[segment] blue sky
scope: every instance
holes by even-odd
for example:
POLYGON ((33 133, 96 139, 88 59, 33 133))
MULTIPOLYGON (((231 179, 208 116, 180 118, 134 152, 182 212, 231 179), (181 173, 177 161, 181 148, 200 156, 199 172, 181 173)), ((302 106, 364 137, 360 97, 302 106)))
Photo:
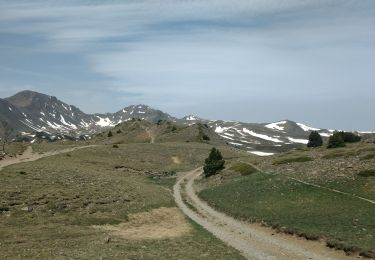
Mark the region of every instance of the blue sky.
POLYGON ((20 90, 29 89, 56 96, 66 102, 78 106, 85 112, 114 112, 128 105, 143 103, 180 117, 190 113, 211 119, 238 120, 248 122, 270 122, 286 118, 319 127, 352 130, 375 130, 375 1, 369 0, 215 0, 81 1, 0 1, 0 97, 10 96, 20 90))

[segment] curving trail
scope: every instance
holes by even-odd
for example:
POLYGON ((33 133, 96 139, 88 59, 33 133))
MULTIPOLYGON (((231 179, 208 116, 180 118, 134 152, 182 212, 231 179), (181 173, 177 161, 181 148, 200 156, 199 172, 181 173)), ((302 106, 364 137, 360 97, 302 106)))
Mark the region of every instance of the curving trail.
POLYGON ((18 164, 18 163, 34 161, 42 158, 51 156, 63 153, 71 152, 76 150, 85 149, 83 148, 94 147, 98 145, 89 145, 87 146, 81 146, 54 151, 44 152, 46 153, 41 154, 37 153, 33 153, 31 145, 30 147, 29 145, 22 155, 18 156, 19 157, 8 158, 0 161, 0 171, 5 167, 14 164, 18 164))
POLYGON ((191 219, 199 224, 218 238, 241 252, 247 259, 353 259, 352 257, 346 256, 342 253, 326 248, 322 242, 314 242, 299 238, 283 234, 273 234, 272 229, 261 227, 257 224, 252 224, 240 221, 215 210, 197 196, 193 185, 195 180, 200 176, 202 172, 201 168, 184 173, 175 184, 174 189, 174 197, 177 204, 182 211, 191 219), (186 199, 190 205, 188 207, 186 199))

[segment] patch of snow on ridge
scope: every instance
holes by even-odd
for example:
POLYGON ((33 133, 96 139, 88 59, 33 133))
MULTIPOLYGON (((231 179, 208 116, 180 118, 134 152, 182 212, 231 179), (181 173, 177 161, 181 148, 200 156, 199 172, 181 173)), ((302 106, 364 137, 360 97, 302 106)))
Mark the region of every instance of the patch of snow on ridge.
POLYGON ((218 133, 222 133, 228 130, 229 128, 218 126, 215 128, 215 132, 218 133))
POLYGON ((223 135, 219 135, 222 137, 230 140, 235 140, 233 138, 223 135))
POLYGON ((227 142, 230 144, 237 146, 242 146, 243 144, 238 143, 234 142, 227 142))
POLYGON ((329 137, 333 134, 327 133, 319 133, 321 136, 325 137, 329 137))
POLYGON ((278 122, 272 123, 265 125, 266 128, 278 130, 282 131, 284 130, 284 126, 280 126, 280 125, 288 123, 285 121, 280 121, 278 122))
POLYGON ((63 127, 54 123, 51 123, 51 122, 47 120, 46 122, 51 128, 56 129, 60 129, 63 127))
POLYGON ((289 137, 287 137, 290 142, 296 143, 307 144, 308 142, 308 140, 306 139, 296 139, 289 137))
POLYGON ((302 130, 307 131, 317 131, 321 129, 311 127, 303 124, 301 123, 296 123, 302 130))
POLYGON ((107 117, 108 118, 102 118, 97 116, 98 119, 99 117, 99 121, 94 124, 104 127, 109 126, 114 126, 113 122, 107 117))
POLYGON ((197 118, 195 116, 191 115, 190 115, 186 117, 186 120, 191 121, 197 120, 197 118))
POLYGON ((77 129, 77 126, 71 123, 66 122, 64 117, 61 115, 60 114, 61 121, 63 124, 69 126, 74 129, 77 129))
POLYGON ((274 154, 274 153, 263 152, 259 151, 249 151, 250 153, 260 156, 270 156, 274 154))
POLYGON ((276 138, 271 137, 263 134, 259 134, 247 129, 248 128, 243 128, 243 132, 251 135, 255 137, 269 141, 280 143, 282 143, 282 141, 276 138))
POLYGON ((12 109, 13 108, 9 107, 9 111, 12 111, 12 109))

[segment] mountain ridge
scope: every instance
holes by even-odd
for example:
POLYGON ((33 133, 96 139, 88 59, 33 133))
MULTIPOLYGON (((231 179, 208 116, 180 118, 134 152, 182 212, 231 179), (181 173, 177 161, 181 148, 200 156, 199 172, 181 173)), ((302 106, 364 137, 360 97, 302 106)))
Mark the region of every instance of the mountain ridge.
POLYGON ((127 106, 116 112, 112 113, 103 113, 87 114, 81 111, 79 108, 61 101, 56 97, 28 90, 24 90, 8 98, 0 99, 0 121, 6 121, 16 134, 23 136, 33 136, 33 133, 42 132, 54 136, 87 136, 95 134, 116 126, 121 123, 135 119, 145 120, 154 123, 161 121, 168 121, 178 125, 183 125, 188 126, 199 123, 204 124, 211 128, 224 140, 230 145, 257 154, 267 155, 275 152, 279 152, 306 145, 308 136, 312 130, 319 131, 322 136, 326 138, 332 134, 333 130, 321 129, 313 127, 287 119, 271 123, 249 123, 237 121, 211 120, 201 118, 195 115, 190 115, 180 118, 174 117, 169 114, 162 111, 143 104, 127 106))

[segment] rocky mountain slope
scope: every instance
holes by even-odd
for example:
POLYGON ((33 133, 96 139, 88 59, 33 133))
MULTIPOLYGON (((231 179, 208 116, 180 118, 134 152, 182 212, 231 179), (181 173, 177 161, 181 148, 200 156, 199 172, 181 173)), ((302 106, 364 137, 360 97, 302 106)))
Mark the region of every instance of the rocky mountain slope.
MULTIPOLYGON (((176 125, 182 125, 189 126, 200 123, 212 129, 227 143, 241 149, 260 155, 266 155, 287 150, 305 145, 309 134, 312 130, 318 130, 323 137, 329 137, 334 130, 318 129, 288 120, 265 124, 236 122, 237 121, 206 120, 193 115, 189 115, 179 119, 168 114, 145 105, 134 105, 126 107, 115 113, 97 114, 86 114, 76 107, 62 102, 55 97, 31 91, 22 91, 9 98, 0 99, 0 122, 6 122, 13 132, 31 141, 38 136, 48 140, 66 139, 70 137, 83 138, 109 129, 123 122, 139 119, 154 123, 162 120, 171 122, 176 125)), ((4 131, 0 123, 0 133, 4 131)))

